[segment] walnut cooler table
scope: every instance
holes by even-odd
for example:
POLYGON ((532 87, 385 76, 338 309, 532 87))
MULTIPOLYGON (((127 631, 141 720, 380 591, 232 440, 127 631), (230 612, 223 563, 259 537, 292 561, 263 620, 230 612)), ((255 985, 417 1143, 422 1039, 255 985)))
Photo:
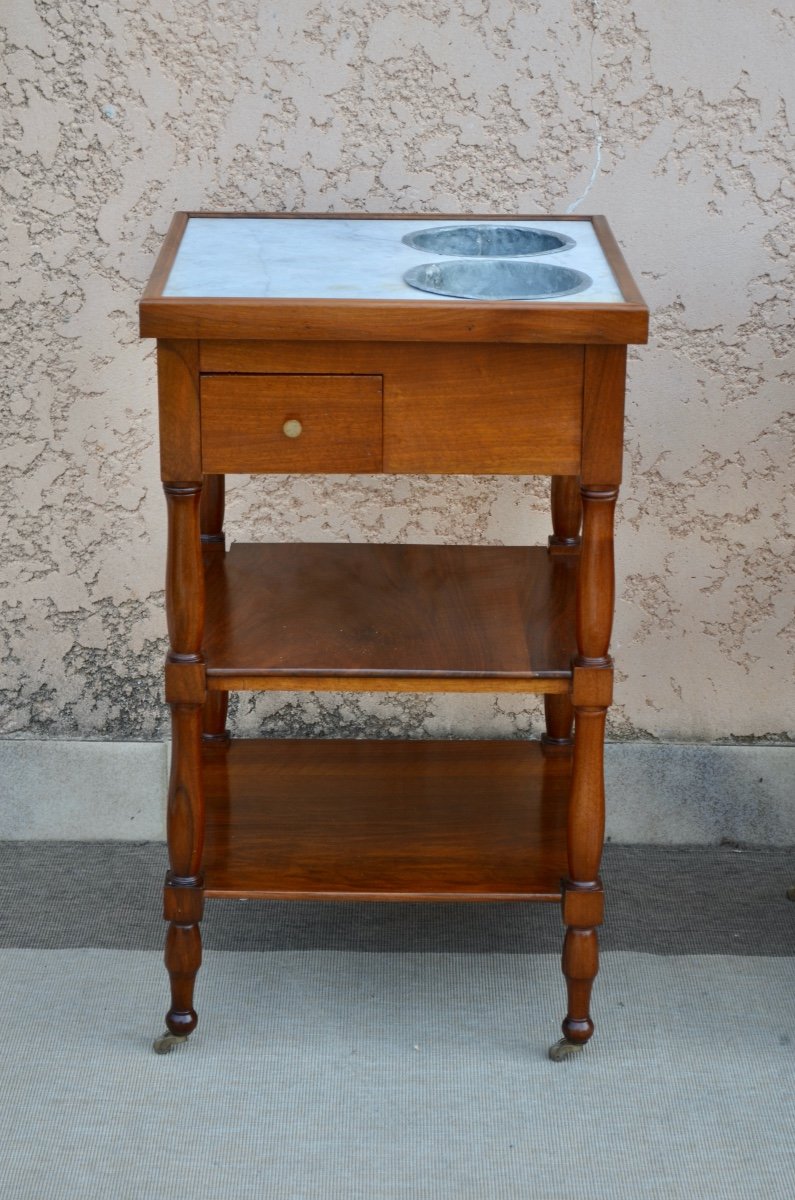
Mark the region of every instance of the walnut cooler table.
MULTIPOLYGON (((166 697, 172 712, 173 752, 168 797, 169 870, 165 882, 166 952, 172 1001, 156 1050, 166 1051, 194 1031, 193 989, 202 954, 199 926, 205 897, 557 902, 562 905, 568 1007, 555 1060, 583 1047, 593 1032, 589 1006, 604 899, 599 874, 604 822, 603 739, 614 674, 609 649, 614 598, 613 517, 621 474, 626 345, 646 341, 648 314, 604 218, 336 217, 180 213, 171 226, 140 306, 141 336, 157 338, 161 463, 168 508, 166 697), (223 526, 226 473, 365 473, 541 474, 551 477, 551 536, 547 547, 319 544, 225 545, 223 526), (225 724, 230 690, 542 692, 547 730, 541 741, 403 741, 230 739, 225 724), (522 261, 571 267, 588 276, 580 291, 544 299, 466 299, 410 288, 402 274, 416 265, 451 262, 450 250, 422 250, 403 236, 452 225, 503 230, 503 226, 561 234, 562 249, 523 254, 522 261)), ((517 252, 497 239, 498 257, 517 252)))

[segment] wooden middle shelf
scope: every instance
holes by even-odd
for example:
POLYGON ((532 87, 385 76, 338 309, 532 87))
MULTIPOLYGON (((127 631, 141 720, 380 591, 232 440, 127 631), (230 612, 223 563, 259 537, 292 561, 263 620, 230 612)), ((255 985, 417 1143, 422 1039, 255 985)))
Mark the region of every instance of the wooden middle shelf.
POLYGON ((203 770, 206 798, 204 865, 206 896, 215 897, 417 900, 493 900, 559 901, 560 881, 567 871, 566 828, 571 761, 569 754, 546 754, 538 743, 513 741, 444 741, 260 740, 204 746, 203 770))
POLYGON ((207 606, 204 647, 208 686, 215 690, 294 688, 300 689, 566 692, 570 685, 572 655, 576 652, 574 625, 577 556, 549 555, 545 549, 520 547, 348 544, 234 544, 226 555, 207 554, 207 606))

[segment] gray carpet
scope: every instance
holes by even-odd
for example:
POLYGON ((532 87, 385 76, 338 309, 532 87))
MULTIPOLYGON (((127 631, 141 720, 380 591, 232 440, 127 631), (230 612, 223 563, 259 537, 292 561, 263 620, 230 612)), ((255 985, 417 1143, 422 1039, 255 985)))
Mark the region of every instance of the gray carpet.
POLYGON ((7 843, 0 847, 0 1192, 2 1200, 467 1200, 791 1200, 795 1192, 795 908, 783 895, 795 878, 795 859, 787 850, 607 847, 604 876, 610 902, 593 1008, 598 1034, 582 1056, 558 1065, 545 1057, 564 1011, 560 918, 554 906, 411 905, 210 902, 204 928, 207 951, 196 990, 201 1026, 187 1045, 162 1058, 150 1050, 167 1003, 159 893, 166 859, 162 845, 7 843))
POLYGON ((0 1112, 0 1191, 6 1200, 328 1200, 732 1200, 790 1200, 795 1189, 795 1121, 793 1117, 795 964, 786 958, 673 957, 617 952, 605 954, 595 1007, 599 1039, 576 1061, 553 1065, 544 1050, 560 1017, 561 985, 557 956, 272 951, 261 953, 210 953, 202 969, 198 1000, 205 1016, 195 1038, 166 1057, 154 1056, 148 1043, 163 1001, 162 967, 155 951, 0 951, 3 1052, 0 1112))
MULTIPOLYGON (((600 939, 603 948, 671 954, 791 955, 795 949, 795 906, 785 899, 786 889, 795 882, 795 851, 780 848, 606 846, 602 872, 607 896, 607 919, 600 939)), ((164 845, 117 842, 8 842, 0 842, 0 947, 158 949, 162 946, 161 890, 167 863, 164 845)), ((202 929, 206 947, 221 950, 347 950, 381 952, 558 953, 561 942, 561 923, 557 906, 510 904, 412 904, 210 901, 202 929)))

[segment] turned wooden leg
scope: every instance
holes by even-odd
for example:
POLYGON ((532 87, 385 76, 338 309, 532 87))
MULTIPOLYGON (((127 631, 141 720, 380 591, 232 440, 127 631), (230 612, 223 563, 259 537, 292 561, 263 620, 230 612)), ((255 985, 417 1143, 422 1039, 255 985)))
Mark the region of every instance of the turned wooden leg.
POLYGON ((224 546, 225 540, 223 528, 225 511, 225 475, 204 475, 201 499, 200 514, 201 540, 203 547, 214 544, 224 546))
MULTIPOLYGON (((203 478, 200 512, 202 554, 205 570, 211 569, 214 562, 225 555, 224 517, 225 513, 225 475, 208 475, 203 478)), ((225 743, 229 741, 229 732, 226 726, 229 693, 208 691, 203 713, 203 741, 214 743, 225 743)))
POLYGON ((577 1044, 584 1043, 591 1037, 594 1028, 590 1013, 590 998, 592 986, 598 970, 598 942, 596 930, 569 927, 565 935, 562 961, 567 983, 568 1009, 562 1028, 566 1040, 577 1044))
POLYGON ((548 694, 544 696, 545 720, 546 731, 541 740, 544 745, 551 749, 558 747, 568 752, 572 744, 572 737, 574 717, 573 705, 569 694, 548 694))
POLYGON ((597 928, 603 918, 603 893, 598 873, 604 833, 603 738, 606 710, 577 708, 575 720, 575 743, 568 827, 569 877, 564 881, 563 918, 566 929, 562 960, 562 967, 567 987, 567 1012, 561 1028, 565 1038, 549 1053, 556 1059, 584 1046, 591 1036, 594 1028, 590 1013, 590 998, 592 985, 598 971, 598 943, 597 928))
MULTIPOLYGON (((551 480, 550 501, 553 533, 548 540, 549 553, 553 555, 570 555, 579 552, 582 509, 578 477, 572 476, 553 476, 551 480)), ((551 694, 544 697, 546 732, 541 738, 546 752, 562 751, 567 752, 572 745, 573 709, 570 694, 551 694)))
POLYGON ((226 743, 231 739, 226 724, 228 705, 228 692, 208 691, 203 711, 203 742, 226 743))
POLYGON ((605 807, 604 786, 604 734, 607 709, 612 699, 612 662, 608 655, 614 599, 613 516, 618 489, 614 488, 583 488, 583 532, 577 602, 577 631, 578 653, 572 665, 572 694, 574 714, 574 745, 568 823, 568 877, 563 884, 563 918, 566 929, 562 965, 567 984, 568 1006, 562 1029, 565 1037, 550 1050, 550 1056, 557 1061, 585 1045, 593 1033, 590 1005, 591 988, 598 969, 598 926, 603 920, 603 895, 599 872, 604 836, 605 807))
POLYGON ((199 925, 203 908, 203 883, 201 872, 204 814, 201 762, 201 733, 202 707, 195 705, 172 705, 172 767, 169 790, 168 833, 170 868, 164 890, 164 918, 170 922, 166 937, 165 960, 171 983, 171 1006, 166 1016, 167 1029, 174 1035, 187 1036, 196 1028, 197 1017, 193 1004, 194 981, 201 964, 201 941, 199 925))
POLYGON ((201 758, 203 716, 205 708, 205 675, 201 649, 204 615, 204 594, 199 522, 200 484, 165 484, 169 514, 166 595, 170 648, 166 665, 166 695, 172 709, 172 755, 168 797, 167 831, 170 868, 164 890, 164 917, 169 922, 164 956, 171 983, 171 1005, 166 1016, 167 1033, 155 1042, 155 1049, 163 1054, 194 1031, 198 1019, 193 1004, 194 981, 201 963, 200 923, 203 905, 203 881, 201 871, 204 831, 204 795, 201 758))
POLYGON ((578 478, 574 476, 553 476, 551 480, 550 501, 553 534, 548 540, 549 549, 553 552, 576 552, 580 544, 580 530, 582 515, 582 508, 578 478))

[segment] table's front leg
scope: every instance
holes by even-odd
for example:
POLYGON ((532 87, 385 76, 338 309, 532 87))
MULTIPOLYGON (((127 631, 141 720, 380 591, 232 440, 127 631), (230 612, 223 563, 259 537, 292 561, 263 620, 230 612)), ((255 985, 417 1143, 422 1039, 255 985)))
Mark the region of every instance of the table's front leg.
POLYGON ((590 1005, 591 988, 598 970, 598 928, 603 918, 603 893, 599 873, 604 835, 605 811, 604 774, 604 734, 607 709, 612 699, 612 663, 609 652, 614 602, 613 520, 618 488, 582 488, 583 530, 577 602, 577 631, 578 655, 574 662, 572 691, 575 719, 574 750, 568 820, 568 876, 563 885, 563 917, 566 928, 562 964, 567 983, 568 1009, 562 1026, 564 1038, 549 1050, 555 1060, 583 1047, 593 1033, 590 1005))
POLYGON ((200 527, 202 480, 198 343, 191 341, 159 341, 157 353, 161 472, 167 501, 168 531, 166 578, 166 603, 169 643, 165 674, 166 698, 172 712, 172 756, 168 796, 167 829, 170 866, 164 888, 164 917, 170 923, 166 937, 165 960, 171 983, 171 1005, 166 1017, 167 1033, 155 1043, 155 1049, 163 1053, 192 1032, 198 1020, 193 1005, 194 980, 202 959, 199 926, 203 904, 202 858, 204 835, 204 792, 202 768, 202 718, 206 694, 205 666, 202 654, 205 600, 200 527))
POLYGON ((196 1028, 197 1015, 193 1007, 194 981, 201 963, 201 939, 199 927, 203 905, 202 857, 204 834, 204 792, 202 770, 202 726, 205 692, 204 665, 201 650, 204 620, 204 588, 199 517, 202 483, 165 483, 168 510, 168 539, 166 585, 166 604, 170 647, 166 664, 166 696, 172 712, 172 752, 167 815, 167 832, 170 869, 164 887, 164 916, 169 922, 164 952, 171 985, 171 1005, 166 1016, 167 1033, 155 1042, 155 1049, 164 1053, 196 1028))

